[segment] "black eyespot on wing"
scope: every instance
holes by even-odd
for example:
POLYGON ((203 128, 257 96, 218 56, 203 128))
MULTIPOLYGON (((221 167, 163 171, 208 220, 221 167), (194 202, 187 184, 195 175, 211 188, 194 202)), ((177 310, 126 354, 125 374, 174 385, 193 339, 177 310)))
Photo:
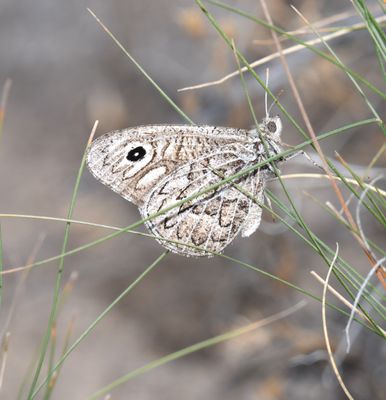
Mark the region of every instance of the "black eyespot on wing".
POLYGON ((277 129, 277 126, 275 122, 273 121, 271 121, 267 124, 267 128, 270 133, 275 133, 277 129))
POLYGON ((128 160, 134 162, 143 159, 146 154, 146 150, 141 146, 139 146, 129 151, 126 157, 127 159, 128 160))

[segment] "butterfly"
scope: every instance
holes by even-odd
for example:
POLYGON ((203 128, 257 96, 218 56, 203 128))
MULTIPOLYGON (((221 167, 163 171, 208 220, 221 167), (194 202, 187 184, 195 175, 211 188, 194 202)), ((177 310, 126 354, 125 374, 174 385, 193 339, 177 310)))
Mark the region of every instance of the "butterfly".
POLYGON ((250 131, 226 127, 183 125, 151 125, 129 128, 108 133, 93 141, 87 153, 87 165, 94 177, 129 201, 137 205, 148 229, 162 245, 173 252, 186 256, 211 256, 215 253, 221 253, 228 244, 240 233, 244 237, 250 236, 260 225, 266 180, 275 173, 271 164, 267 164, 222 185, 205 192, 206 188, 236 174, 281 152, 281 139, 282 124, 279 116, 271 117, 266 116, 259 125, 259 129, 250 131), (180 205, 171 208, 176 202, 180 205), (154 218, 147 219, 156 213, 154 218))

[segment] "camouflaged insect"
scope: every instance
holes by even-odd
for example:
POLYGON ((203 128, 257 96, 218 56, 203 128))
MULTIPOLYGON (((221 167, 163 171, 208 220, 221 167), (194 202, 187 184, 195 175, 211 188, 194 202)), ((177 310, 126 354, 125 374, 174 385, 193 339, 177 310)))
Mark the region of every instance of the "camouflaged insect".
POLYGON ((147 221, 146 225, 164 247, 176 253, 186 256, 210 256, 214 253, 220 253, 240 232, 243 237, 251 235, 260 225, 262 210, 261 205, 264 201, 264 190, 267 178, 273 176, 272 166, 268 164, 223 185, 192 198, 206 188, 261 162, 281 152, 280 137, 282 126, 280 117, 266 117, 259 126, 259 132, 223 127, 179 125, 153 125, 130 128, 108 133, 95 140, 90 146, 87 157, 87 164, 91 172, 97 179, 129 201, 137 205, 143 218, 147 218, 189 197, 187 201, 147 221), (260 134, 265 135, 266 149, 260 139, 260 134))

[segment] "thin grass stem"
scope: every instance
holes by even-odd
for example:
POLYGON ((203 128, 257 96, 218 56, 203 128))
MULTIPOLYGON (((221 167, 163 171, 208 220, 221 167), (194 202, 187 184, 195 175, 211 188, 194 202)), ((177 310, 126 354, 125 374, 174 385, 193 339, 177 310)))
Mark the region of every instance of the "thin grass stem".
MULTIPOLYGON (((52 330, 56 320, 57 314, 57 309, 60 296, 60 289, 64 265, 64 260, 68 242, 71 223, 66 222, 65 230, 61 253, 59 257, 59 262, 55 284, 52 305, 46 331, 43 338, 40 355, 32 381, 27 399, 31 399, 35 389, 44 361, 50 340, 52 330)), ((73 214, 80 184, 81 177, 86 163, 87 151, 98 125, 98 121, 96 121, 91 132, 89 139, 82 158, 76 179, 68 212, 67 218, 71 219, 73 214)))
POLYGON ((136 278, 115 300, 93 321, 89 326, 67 350, 48 373, 47 375, 40 385, 39 385, 31 396, 31 400, 35 398, 39 391, 48 383, 51 378, 53 374, 63 363, 70 354, 89 334, 95 327, 112 309, 119 302, 136 286, 165 258, 169 251, 165 251, 136 278))
POLYGON ((108 393, 115 388, 140 375, 170 362, 181 358, 198 351, 221 343, 265 326, 287 317, 305 306, 305 302, 300 302, 285 310, 266 318, 249 325, 226 333, 197 343, 153 361, 117 379, 108 385, 99 390, 86 399, 89 400, 94 400, 108 393))
POLYGON ((87 8, 88 11, 98 23, 111 38, 114 42, 121 50, 131 61, 146 78, 156 89, 161 95, 177 112, 179 114, 190 124, 194 125, 194 123, 184 112, 166 93, 153 79, 125 48, 111 31, 107 27, 96 15, 90 8, 87 8))

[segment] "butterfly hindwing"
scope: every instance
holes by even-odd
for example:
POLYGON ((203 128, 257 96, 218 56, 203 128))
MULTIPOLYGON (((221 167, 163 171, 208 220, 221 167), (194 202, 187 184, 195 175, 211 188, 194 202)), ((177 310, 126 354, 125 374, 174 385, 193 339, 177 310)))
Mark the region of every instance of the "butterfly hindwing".
POLYGON ((259 225, 261 214, 261 204, 263 200, 264 181, 261 171, 255 171, 243 176, 236 180, 198 195, 211 186, 243 170, 249 164, 244 160, 240 159, 239 152, 243 149, 233 146, 232 150, 226 147, 219 149, 217 153, 205 156, 198 160, 186 164, 176 170, 154 187, 140 210, 142 216, 146 218, 172 206, 178 202, 183 201, 180 205, 153 219, 147 223, 149 229, 165 247, 176 253, 193 256, 209 256, 222 251, 235 237, 242 229, 243 237, 251 234, 259 225), (166 242, 163 238, 171 240, 166 242))

